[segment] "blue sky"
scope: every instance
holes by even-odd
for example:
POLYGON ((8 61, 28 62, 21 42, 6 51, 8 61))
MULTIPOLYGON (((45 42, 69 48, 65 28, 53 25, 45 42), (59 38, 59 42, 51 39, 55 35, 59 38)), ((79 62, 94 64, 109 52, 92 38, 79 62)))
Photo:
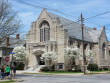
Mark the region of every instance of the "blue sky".
MULTIPOLYGON (((35 5, 49 8, 54 9, 56 9, 65 13, 69 15, 67 15, 63 14, 48 10, 53 13, 69 19, 75 21, 77 21, 79 18, 81 13, 83 14, 84 18, 86 18, 97 15, 98 14, 108 11, 110 11, 110 1, 108 0, 22 0, 24 1, 35 5)), ((10 0, 10 1, 12 4, 14 10, 18 12, 18 16, 21 20, 24 25, 23 29, 22 27, 22 32, 26 32, 30 30, 30 26, 33 21, 37 20, 38 17, 42 10, 43 9, 31 7, 17 2, 13 0, 10 0)), ((103 15, 84 21, 86 22, 83 23, 87 26, 92 27, 90 28, 96 27, 97 29, 101 29, 101 25, 102 26, 106 25, 106 29, 108 40, 110 40, 110 13, 108 13, 103 15)), ((19 1, 21 0, 17 0, 19 1)))

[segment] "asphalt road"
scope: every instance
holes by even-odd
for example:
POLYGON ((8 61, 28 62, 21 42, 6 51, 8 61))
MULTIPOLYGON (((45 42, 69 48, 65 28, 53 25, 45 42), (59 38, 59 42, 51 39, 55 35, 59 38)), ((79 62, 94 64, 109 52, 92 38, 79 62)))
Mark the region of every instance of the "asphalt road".
POLYGON ((18 83, 110 83, 110 74, 105 74, 91 75, 83 75, 79 76, 71 75, 43 75, 31 74, 25 75, 27 74, 19 74, 21 75, 17 75, 18 80, 19 79, 23 79, 24 81, 18 83))

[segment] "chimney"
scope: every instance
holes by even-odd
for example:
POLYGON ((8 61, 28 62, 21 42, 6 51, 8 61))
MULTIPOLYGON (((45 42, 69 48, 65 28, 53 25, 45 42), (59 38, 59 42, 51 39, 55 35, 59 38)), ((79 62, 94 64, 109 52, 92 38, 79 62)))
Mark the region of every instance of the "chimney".
POLYGON ((105 26, 103 26, 104 31, 105 30, 105 26))
POLYGON ((10 39, 8 36, 6 39, 6 45, 9 46, 11 45, 9 43, 10 39))
POLYGON ((19 34, 16 34, 16 39, 20 39, 19 34))
POLYGON ((93 29, 96 30, 97 30, 95 26, 93 29))

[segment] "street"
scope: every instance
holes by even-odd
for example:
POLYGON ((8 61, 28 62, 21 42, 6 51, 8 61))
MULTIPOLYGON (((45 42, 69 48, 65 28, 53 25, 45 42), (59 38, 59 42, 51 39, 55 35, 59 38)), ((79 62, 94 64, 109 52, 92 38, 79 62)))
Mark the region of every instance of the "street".
POLYGON ((72 75, 45 75, 31 74, 21 74, 17 75, 17 78, 20 79, 25 80, 21 82, 17 82, 20 83, 110 83, 110 74, 104 74, 90 75, 82 75, 78 76, 72 75))

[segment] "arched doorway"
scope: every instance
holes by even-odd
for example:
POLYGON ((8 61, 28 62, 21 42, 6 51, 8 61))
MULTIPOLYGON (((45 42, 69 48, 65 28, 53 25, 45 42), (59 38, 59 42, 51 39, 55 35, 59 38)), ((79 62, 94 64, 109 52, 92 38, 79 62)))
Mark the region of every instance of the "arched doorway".
POLYGON ((38 65, 45 65, 44 61, 42 59, 41 61, 41 57, 40 59, 41 55, 37 55, 36 58, 38 65))
POLYGON ((38 65, 45 65, 45 62, 40 59, 42 58, 40 58, 44 52, 45 51, 39 50, 38 50, 34 52, 35 58, 36 56, 36 61, 38 65))

